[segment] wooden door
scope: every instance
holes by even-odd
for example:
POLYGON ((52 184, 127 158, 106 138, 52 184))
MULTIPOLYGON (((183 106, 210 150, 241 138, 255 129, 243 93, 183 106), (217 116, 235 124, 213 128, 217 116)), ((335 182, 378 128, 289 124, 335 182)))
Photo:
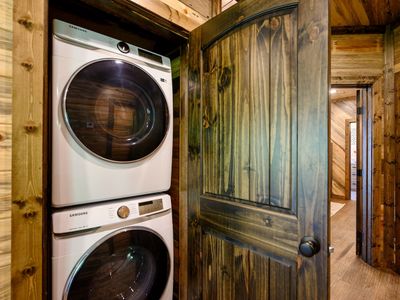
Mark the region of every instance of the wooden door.
POLYGON ((328 0, 323 0, 244 0, 193 31, 190 36, 188 58, 188 168, 187 172, 188 228, 188 299, 327 299, 329 290, 328 285, 328 93, 329 64, 328 39, 328 0), (317 255, 308 258, 298 253, 302 237, 314 238, 315 242, 302 243, 306 250, 321 245, 317 255))

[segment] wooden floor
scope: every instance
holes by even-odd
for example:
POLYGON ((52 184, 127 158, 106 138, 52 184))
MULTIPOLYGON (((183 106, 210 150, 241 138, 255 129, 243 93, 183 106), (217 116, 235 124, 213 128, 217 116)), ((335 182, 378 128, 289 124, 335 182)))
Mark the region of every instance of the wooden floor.
POLYGON ((331 219, 331 244, 335 247, 335 251, 331 257, 331 300, 385 300, 400 299, 400 276, 393 273, 385 272, 371 267, 365 263, 355 255, 355 237, 356 215, 356 201, 345 201, 347 204, 337 213, 331 219))

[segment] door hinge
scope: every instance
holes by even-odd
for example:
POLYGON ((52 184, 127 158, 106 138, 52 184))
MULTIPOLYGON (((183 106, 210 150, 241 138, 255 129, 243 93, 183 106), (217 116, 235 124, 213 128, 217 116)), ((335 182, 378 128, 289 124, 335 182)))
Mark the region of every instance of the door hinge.
POLYGON ((357 107, 357 115, 362 115, 363 113, 363 107, 357 107))
POLYGON ((363 175, 363 170, 361 169, 357 169, 357 175, 358 177, 362 177, 363 175))
POLYGON ((362 233, 361 231, 357 231, 356 234, 356 255, 361 255, 362 243, 362 233))

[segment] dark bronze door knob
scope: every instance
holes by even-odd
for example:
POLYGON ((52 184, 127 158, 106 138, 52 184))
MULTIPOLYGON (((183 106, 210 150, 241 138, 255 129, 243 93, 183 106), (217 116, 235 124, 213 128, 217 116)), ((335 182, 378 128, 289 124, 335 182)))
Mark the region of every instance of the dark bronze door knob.
POLYGON ((318 253, 320 250, 320 244, 317 240, 312 237, 303 237, 301 241, 299 246, 299 250, 302 255, 306 257, 311 257, 318 253))

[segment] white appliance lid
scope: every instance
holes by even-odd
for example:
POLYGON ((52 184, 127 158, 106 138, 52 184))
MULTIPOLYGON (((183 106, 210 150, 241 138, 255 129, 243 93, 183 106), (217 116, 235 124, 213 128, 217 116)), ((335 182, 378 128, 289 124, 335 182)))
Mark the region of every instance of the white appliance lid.
POLYGON ((54 35, 61 39, 89 47, 98 48, 125 55, 151 64, 157 66, 169 69, 171 69, 171 64, 169 58, 145 49, 136 46, 104 35, 57 19, 53 19, 53 31, 54 35))

